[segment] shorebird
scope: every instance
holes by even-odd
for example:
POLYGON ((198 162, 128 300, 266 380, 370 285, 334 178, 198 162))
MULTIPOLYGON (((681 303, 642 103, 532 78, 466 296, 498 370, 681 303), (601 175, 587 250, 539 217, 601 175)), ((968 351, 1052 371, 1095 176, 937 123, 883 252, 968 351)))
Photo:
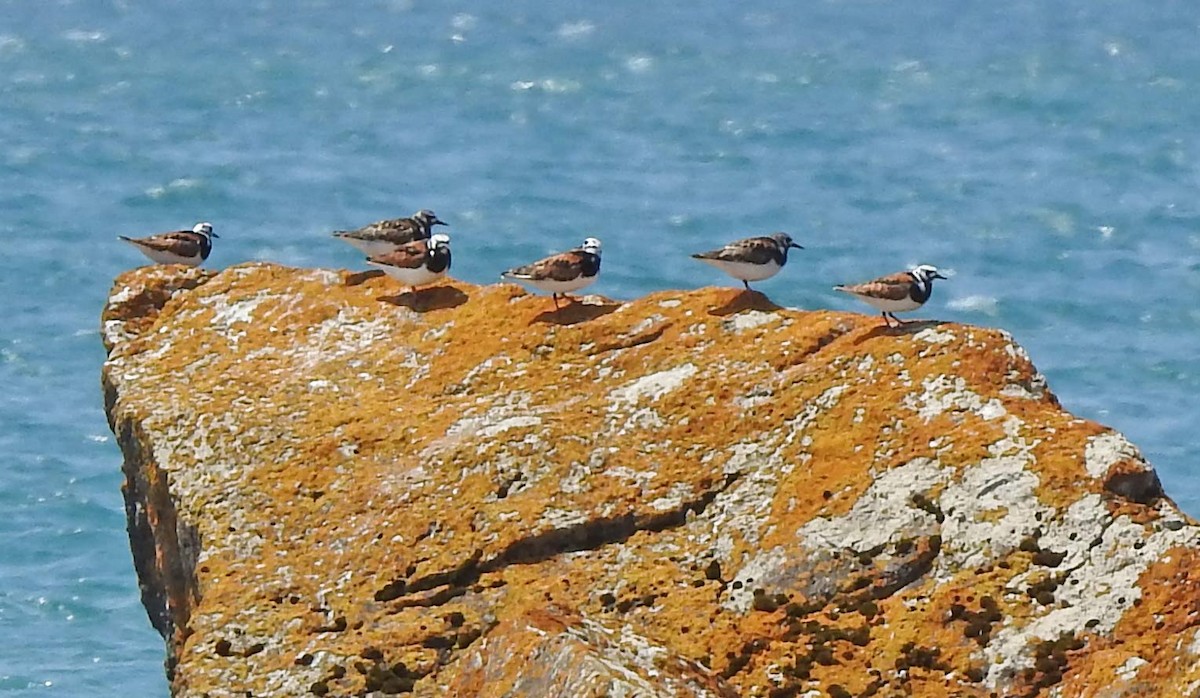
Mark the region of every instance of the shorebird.
POLYGON ((786 233, 778 232, 768 236, 752 237, 736 241, 717 249, 692 255, 692 257, 717 267, 734 278, 742 281, 746 289, 750 289, 749 282, 765 280, 777 274, 787 262, 789 248, 804 249, 786 233))
POLYGON ((851 295, 881 311, 887 325, 891 328, 893 319, 899 325, 905 324, 893 313, 913 311, 923 306, 931 296, 934 279, 947 279, 933 265, 921 264, 908 271, 885 276, 860 284, 835 286, 834 289, 851 295))
POLYGON ((367 263, 382 270, 411 289, 431 283, 443 277, 450 268, 451 262, 450 237, 443 234, 437 234, 426 240, 419 240, 403 245, 391 252, 378 256, 368 257, 367 263))
POLYGON ((213 232, 213 226, 207 222, 196 223, 192 230, 182 230, 162 233, 140 238, 133 238, 125 236, 117 236, 122 240, 133 245, 154 262, 161 264, 181 264, 191 266, 197 266, 207 259, 211 251, 213 238, 220 237, 213 232))
POLYGON ((436 225, 448 225, 436 216, 433 211, 422 209, 410 217, 379 221, 355 230, 333 232, 334 237, 350 244, 369 256, 379 256, 393 251, 403 245, 419 240, 430 239, 432 232, 432 227, 436 225))
POLYGON ((558 296, 582 289, 595 281, 600 270, 601 260, 601 243, 598 239, 590 237, 585 239, 581 247, 547 257, 530 264, 508 270, 501 274, 502 278, 517 281, 542 291, 552 293, 556 310, 559 308, 558 296))

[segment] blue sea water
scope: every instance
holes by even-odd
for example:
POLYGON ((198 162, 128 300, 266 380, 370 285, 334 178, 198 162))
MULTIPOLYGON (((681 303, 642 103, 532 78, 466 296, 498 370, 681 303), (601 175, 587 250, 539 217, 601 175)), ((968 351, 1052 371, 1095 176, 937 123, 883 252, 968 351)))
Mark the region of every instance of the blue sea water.
POLYGON ((995 3, 852 0, 803 2, 465 2, 290 0, 0 0, 0 354, 0 695, 166 696, 161 643, 140 608, 119 495, 119 454, 101 414, 99 313, 113 275, 145 261, 113 235, 151 233, 210 219, 220 236, 210 267, 263 259, 304 266, 357 266, 357 253, 328 239, 328 232, 430 207, 453 225, 456 277, 486 283, 504 268, 596 235, 605 243, 604 273, 594 290, 621 299, 663 288, 732 283, 685 254, 746 235, 786 229, 808 248, 762 290, 784 305, 861 309, 829 288, 926 261, 955 270, 954 279, 939 285, 925 315, 1007 328, 1026 346, 1068 409, 1121 429, 1156 463, 1168 492, 1192 515, 1200 514, 1200 478, 1191 464, 1200 394, 1200 203, 1200 52, 1195 49, 1200 20, 1192 2, 1093 0, 995 3))

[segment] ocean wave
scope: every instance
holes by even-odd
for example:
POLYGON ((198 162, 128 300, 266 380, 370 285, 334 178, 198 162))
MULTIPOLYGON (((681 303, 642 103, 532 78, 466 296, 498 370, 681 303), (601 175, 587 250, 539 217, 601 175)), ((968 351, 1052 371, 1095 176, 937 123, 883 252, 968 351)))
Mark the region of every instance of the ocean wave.
POLYGON ((634 55, 625 60, 625 68, 630 72, 639 74, 649 72, 654 66, 654 58, 643 55, 634 55))
POLYGON ((581 38, 592 34, 596 28, 595 24, 587 20, 582 20, 578 21, 565 23, 556 28, 555 33, 558 37, 569 40, 581 38))
POLYGON ((516 81, 510 84, 510 88, 516 91, 525 91, 538 90, 549 93, 564 93, 577 91, 582 87, 579 82, 571 80, 559 80, 551 78, 537 81, 527 81, 529 80, 516 81))
POLYGON ((100 43, 106 41, 108 37, 104 32, 96 30, 72 29, 63 33, 62 36, 65 40, 77 43, 100 43))
POLYGON ((952 299, 947 303, 948 307, 954 310, 983 313, 990 316, 994 316, 998 314, 998 299, 992 296, 978 294, 952 299))
POLYGON ((171 193, 176 192, 199 188, 203 185, 203 180, 196 178, 178 178, 163 186, 152 187, 145 190, 145 195, 154 199, 159 199, 171 193))
POLYGON ((24 51, 26 44, 24 40, 17 36, 11 35, 0 35, 0 55, 7 54, 16 54, 24 51))

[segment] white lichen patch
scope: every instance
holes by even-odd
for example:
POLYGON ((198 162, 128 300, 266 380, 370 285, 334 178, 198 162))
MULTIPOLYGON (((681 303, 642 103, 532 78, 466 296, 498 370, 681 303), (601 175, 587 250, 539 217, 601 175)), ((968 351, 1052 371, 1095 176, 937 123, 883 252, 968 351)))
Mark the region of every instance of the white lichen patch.
MULTIPOLYGON (((534 639, 536 648, 529 661, 525 662, 513 678, 514 692, 539 696, 548 690, 565 695, 603 695, 618 698, 716 698, 709 672, 681 659, 637 632, 630 623, 614 631, 586 617, 558 632, 527 624, 520 631, 534 639)), ((491 672, 484 657, 494 654, 508 655, 510 651, 502 638, 491 653, 474 655, 482 661, 464 660, 485 673, 491 672)))
POLYGON ((725 330, 733 332, 741 332, 779 321, 782 317, 776 313, 753 310, 749 310, 735 315, 722 321, 722 325, 725 330))
POLYGON ((733 404, 741 409, 746 410, 770 402, 774 395, 774 390, 768 386, 762 385, 756 385, 745 394, 736 397, 732 399, 733 404))
POLYGON ((603 474, 606 476, 635 482, 646 483, 656 478, 657 474, 653 471, 636 471, 625 466, 620 466, 606 470, 603 474))
POLYGON ((1020 384, 1012 383, 1005 386, 1000 390, 1000 394, 1004 397, 1020 399, 1033 400, 1041 399, 1041 395, 1030 391, 1020 384))
POLYGON ((454 324, 451 320, 444 323, 444 324, 432 327, 422 334, 422 342, 433 342, 439 340, 447 334, 454 324))
POLYGON ((868 376, 873 375, 873 371, 872 370, 876 363, 874 356, 867 354, 861 359, 855 367, 855 370, 860 374, 864 374, 868 376))
POLYGON ((674 368, 644 376, 610 392, 609 399, 613 404, 612 409, 616 409, 622 404, 635 404, 644 399, 655 400, 681 387, 689 378, 697 373, 698 369, 696 365, 691 363, 686 363, 674 368))
POLYGON ((681 509, 685 502, 694 497, 694 491, 692 485, 686 482, 678 482, 671 486, 667 493, 663 496, 651 501, 648 505, 656 511, 669 511, 681 509))
MULTIPOLYGON (((529 415, 508 417, 492 424, 487 424, 477 429, 473 435, 486 439, 494 437, 506 431, 513 429, 534 427, 541 425, 542 421, 540 417, 529 415)), ((452 425, 451 432, 455 429, 452 425)))
MULTIPOLYGON (((656 411, 647 407, 642 407, 631 411, 615 430, 619 434, 626 434, 635 430, 651 431, 661 429, 666 423, 662 416, 656 411)), ((610 420, 610 423, 618 420, 610 420)))
POLYGON ((936 327, 929 327, 919 332, 912 337, 916 341, 920 341, 931 344, 947 344, 956 340, 956 336, 951 332, 947 330, 940 330, 936 327))
POLYGON ((307 278, 328 287, 341 285, 343 282, 341 275, 335 271, 327 269, 308 269, 306 273, 307 278))
POLYGON ((1096 478, 1104 478, 1112 466, 1122 461, 1129 460, 1137 461, 1149 471, 1150 465, 1145 462, 1137 448, 1122 435, 1116 432, 1107 432, 1095 436, 1089 439, 1085 451, 1084 465, 1089 475, 1096 478))
POLYGON ((254 322, 254 311, 264 302, 272 297, 270 293, 260 292, 252 296, 231 302, 224 296, 212 296, 202 297, 199 301, 201 305, 213 307, 212 328, 223 334, 230 343, 236 348, 240 339, 246 335, 246 331, 233 329, 235 325, 246 325, 254 322))
POLYGON ((1048 522, 1039 543, 1041 549, 1066 554, 1057 570, 1067 574, 1054 592, 1056 604, 1024 623, 1018 624, 1010 620, 993 638, 983 653, 990 666, 986 681, 992 687, 1006 685, 1033 662, 1031 646, 1037 641, 1057 638, 1060 634, 1109 633, 1142 596, 1139 579, 1150 566, 1163 558, 1169 549, 1179 546, 1196 547, 1200 542, 1200 528, 1191 526, 1172 531, 1164 529, 1156 531, 1154 524, 1141 524, 1124 515, 1113 519, 1101 497, 1091 493, 1072 505, 1063 519, 1048 522))
POLYGON ((1150 662, 1140 657, 1135 656, 1130 658, 1119 667, 1114 670, 1117 677, 1125 681, 1131 681, 1136 678, 1139 669, 1150 662))
POLYGON ((937 501, 945 516, 942 526, 942 547, 934 572, 938 577, 948 578, 964 569, 981 566, 1013 550, 1039 526, 1038 516, 1047 516, 1052 510, 1040 504, 1035 494, 1040 480, 1028 467, 1032 460, 1020 454, 986 459, 976 465, 965 468, 956 480, 948 482, 937 501))
MULTIPOLYGON (((735 559, 734 552, 738 545, 754 548, 760 541, 771 515, 771 509, 762 503, 774 501, 778 491, 780 477, 791 472, 796 463, 784 461, 780 453, 784 445, 809 438, 803 432, 819 414, 835 405, 846 390, 845 386, 834 386, 806 404, 804 410, 777 429, 757 437, 756 441, 739 443, 730 447, 721 471, 727 476, 736 476, 736 482, 725 491, 720 493, 701 515, 688 522, 688 535, 697 546, 712 548, 718 560, 727 565, 754 566, 756 560, 735 559)), ((739 609, 745 600, 733 599, 726 602, 739 609)), ((802 453, 796 455, 797 462, 804 462, 808 454, 802 453)))
POLYGON ((977 393, 967 388, 965 379, 957 376, 953 377, 944 374, 925 379, 922 383, 922 392, 918 394, 907 394, 903 399, 903 406, 914 411, 926 422, 948 411, 965 411, 973 413, 985 420, 993 420, 1008 413, 996 398, 985 400, 977 393))
POLYGON ((750 611, 753 601, 753 580, 771 579, 782 569, 792 563, 792 556, 781 546, 776 546, 770 549, 761 551, 742 564, 727 590, 727 596, 721 601, 722 608, 744 614, 750 611))
POLYGON ((116 347, 121 343, 130 339, 135 335, 125 331, 126 322, 119 320, 109 320, 104 322, 102 332, 105 341, 109 346, 116 347))
POLYGON ((550 507, 544 510, 538 521, 539 527, 543 527, 547 526, 553 529, 560 529, 583 525, 588 521, 588 515, 584 512, 550 507))
POLYGON ((337 314, 308 329, 304 342, 288 349, 288 353, 295 358, 299 369, 307 372, 320 364, 338 361, 348 356, 352 356, 365 352, 374 344, 385 341, 394 333, 395 328, 386 317, 368 317, 359 310, 346 307, 339 309, 337 314))
POLYGON ((621 338, 626 338, 636 337, 650 330, 665 321, 664 317, 656 314, 645 318, 635 324, 625 332, 620 335, 621 338))
POLYGON ((830 410, 839 402, 842 395, 849 389, 847 385, 835 385, 823 391, 818 397, 805 403, 804 408, 797 414, 785 422, 784 443, 789 444, 805 436, 805 432, 818 416, 830 410))
POLYGON ((926 493, 947 479, 949 471, 932 459, 920 458, 879 474, 846 514, 834 518, 818 517, 799 528, 795 534, 810 548, 820 549, 864 551, 899 538, 912 537, 915 533, 931 531, 936 522, 931 514, 913 505, 913 495, 926 493))
MULTIPOLYGON (((311 686, 328 673, 328 667, 320 666, 315 660, 308 666, 301 666, 300 661, 293 661, 294 665, 265 673, 263 691, 264 695, 295 696, 304 695, 311 692, 311 686)), ((338 661, 345 662, 345 658, 338 657, 338 661)), ((336 662, 326 662, 332 666, 336 662)), ((325 656, 329 653, 319 653, 325 656)))
POLYGON ((472 386, 481 376, 488 375, 494 375, 504 367, 508 367, 513 364, 513 360, 506 354, 498 354, 488 358, 468 371, 460 383, 464 386, 472 386))
POLYGON ((778 453, 769 451, 759 444, 741 443, 732 446, 721 471, 727 476, 737 476, 737 481, 725 491, 718 494, 701 515, 690 522, 687 529, 699 547, 713 547, 719 560, 725 563, 742 562, 733 558, 733 550, 737 541, 749 547, 757 546, 770 515, 769 507, 764 507, 762 503, 772 501, 776 495, 783 463, 778 453))
POLYGON ((591 481, 595 470, 586 463, 580 462, 573 462, 569 467, 568 472, 558 482, 560 492, 567 494, 580 494, 591 490, 591 481))
POLYGON ((1012 337, 1009 333, 1000 331, 1006 342, 1004 349, 1007 355, 1013 359, 1015 364, 1006 375, 1006 380, 1011 381, 1000 391, 1003 396, 1035 400, 1044 399, 1047 389, 1045 376, 1034 369, 1031 359, 1025 349, 1014 342, 1012 337), (1027 380, 1021 376, 1024 370, 1029 370, 1032 374, 1027 380), (1019 381, 1027 381, 1028 386, 1019 381))
POLYGON ((463 415, 449 426, 443 435, 424 449, 422 453, 422 458, 434 457, 445 450, 466 442, 477 442, 480 448, 486 448, 491 438, 508 431, 519 429, 530 429, 542 425, 542 418, 534 413, 530 405, 530 397, 527 393, 514 392, 506 395, 503 403, 489 407, 481 412, 476 408, 465 410, 463 415))
MULTIPOLYGON (((217 450, 223 444, 236 444, 243 430, 243 424, 233 412, 205 414, 192 421, 181 420, 178 414, 169 409, 172 405, 165 405, 161 411, 154 412, 145 419, 144 426, 156 436, 153 446, 153 459, 161 469, 173 473, 182 473, 197 464, 209 464, 217 450)), ((180 477, 176 487, 185 485, 190 478, 180 477)), ((236 468, 224 470, 224 475, 235 475, 236 468)), ((181 492, 180 495, 198 495, 202 492, 181 492)))

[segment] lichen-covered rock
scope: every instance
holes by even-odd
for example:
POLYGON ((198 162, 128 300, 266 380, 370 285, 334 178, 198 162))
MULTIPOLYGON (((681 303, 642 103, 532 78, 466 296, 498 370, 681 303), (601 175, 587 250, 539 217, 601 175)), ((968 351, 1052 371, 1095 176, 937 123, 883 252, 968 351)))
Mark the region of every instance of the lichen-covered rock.
POLYGON ((405 295, 385 277, 246 264, 218 274, 148 267, 120 277, 104 319, 110 354, 103 373, 110 419, 123 451, 131 540, 148 612, 167 642, 173 692, 178 696, 395 694, 485 696, 1087 696, 1194 695, 1200 686, 1200 529, 1164 496, 1152 469, 1121 435, 1062 411, 1023 351, 1001 330, 919 322, 893 331, 869 316, 779 309, 760 296, 729 289, 657 293, 622 305, 594 298, 561 310, 512 286, 477 287, 455 282, 405 295))
POLYGON ((535 610, 527 616, 504 622, 481 638, 459 663, 458 675, 449 695, 488 697, 515 696, 638 696, 642 698, 736 698, 738 694, 717 678, 714 672, 694 661, 687 661, 636 635, 627 624, 619 630, 606 628, 597 621, 579 617, 565 618, 535 610))

